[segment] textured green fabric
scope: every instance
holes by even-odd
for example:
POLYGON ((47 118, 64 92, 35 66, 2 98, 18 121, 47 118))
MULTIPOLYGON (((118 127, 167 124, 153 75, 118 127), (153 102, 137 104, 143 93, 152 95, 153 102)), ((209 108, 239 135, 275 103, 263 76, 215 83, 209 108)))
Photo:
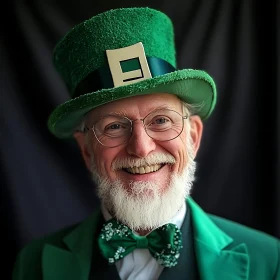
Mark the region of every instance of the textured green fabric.
POLYGON ((88 74, 97 69, 106 63, 106 59, 105 50, 116 49, 121 48, 142 42, 144 46, 146 55, 158 57, 168 62, 176 68, 174 40, 174 33, 171 20, 162 12, 147 8, 123 8, 108 11, 97 15, 79 24, 70 30, 55 47, 53 59, 55 67, 65 81, 69 89, 70 93, 73 93, 78 83, 85 78, 88 74))
POLYGON ((191 104, 202 105, 197 113, 204 120, 210 116, 216 104, 216 85, 211 76, 203 70, 184 69, 182 70, 176 69, 176 54, 173 25, 169 17, 161 12, 150 8, 123 8, 108 11, 97 15, 75 26, 64 36, 54 49, 53 61, 55 66, 68 88, 72 98, 59 106, 52 112, 48 120, 48 129, 56 136, 60 138, 70 138, 74 130, 88 112, 94 108, 112 101, 141 94, 162 93, 174 94, 186 102, 191 104), (107 65, 106 50, 130 46, 142 42, 147 57, 155 57, 173 65, 176 71, 144 80, 131 85, 96 90, 75 98, 73 96, 76 89, 91 73, 107 65))
MULTIPOLYGON (((193 225, 194 245, 200 277, 200 279, 207 280, 226 280, 230 279, 239 280, 276 280, 280 279, 280 240, 261 232, 236 223, 219 217, 207 214, 190 198, 187 201, 191 216, 191 221, 193 225)), ((18 255, 14 268, 12 278, 14 280, 88 280, 91 263, 92 251, 99 250, 94 245, 93 240, 97 233, 97 225, 99 222, 100 210, 81 223, 37 240, 33 241, 24 247, 18 255)))
POLYGON ((101 232, 98 238, 98 244, 102 255, 107 259, 109 264, 112 264, 128 255, 137 248, 148 249, 153 257, 163 266, 170 267, 177 265, 178 259, 180 255, 180 249, 182 249, 181 231, 175 224, 168 224, 158 228, 153 231, 146 236, 139 236, 134 234, 132 230, 115 219, 111 219, 103 225, 101 232))
MULTIPOLYGON (((102 89, 109 89, 114 87, 114 83, 109 65, 103 65, 103 66, 89 74, 84 80, 80 82, 74 93, 73 98, 83 95, 86 93, 91 92, 98 91, 102 89)), ((175 71, 175 69, 172 65, 165 61, 159 58, 155 57, 146 57, 147 61, 152 77, 161 76, 175 71)), ((126 60, 120 62, 120 67, 123 73, 130 72, 136 70, 141 70, 141 66, 138 56, 137 58, 126 60)), ((143 73, 140 71, 138 78, 136 75, 133 80, 137 80, 139 77, 143 77, 143 73)))

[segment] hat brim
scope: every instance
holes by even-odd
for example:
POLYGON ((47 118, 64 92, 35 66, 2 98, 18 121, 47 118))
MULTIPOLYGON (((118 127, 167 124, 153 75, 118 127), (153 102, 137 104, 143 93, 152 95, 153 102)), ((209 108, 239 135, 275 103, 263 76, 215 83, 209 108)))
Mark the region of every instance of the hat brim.
POLYGON ((182 100, 189 104, 193 104, 198 105, 197 115, 203 120, 207 119, 211 114, 216 104, 216 87, 212 78, 205 72, 200 70, 184 69, 185 70, 180 70, 132 84, 115 88, 105 89, 85 94, 70 100, 58 106, 51 114, 48 121, 48 128, 57 138, 68 138, 72 137, 74 131, 81 122, 86 114, 91 110, 101 105, 117 100, 138 95, 142 95, 154 93, 168 93, 176 95, 182 100))

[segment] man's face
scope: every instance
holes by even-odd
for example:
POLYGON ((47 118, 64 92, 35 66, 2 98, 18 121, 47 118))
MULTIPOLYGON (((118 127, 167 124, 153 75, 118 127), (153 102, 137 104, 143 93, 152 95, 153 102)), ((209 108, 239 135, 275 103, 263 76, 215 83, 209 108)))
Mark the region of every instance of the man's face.
MULTIPOLYGON (((116 186, 128 197, 133 196, 140 199, 153 200, 154 190, 160 196, 166 193, 171 193, 173 187, 171 183, 173 176, 183 176, 186 171, 189 161, 194 159, 189 157, 190 153, 194 158, 199 145, 202 129, 202 125, 199 117, 192 117, 189 126, 189 131, 186 130, 188 120, 184 120, 184 128, 181 134, 176 138, 170 141, 158 141, 153 139, 148 136, 141 120, 147 116, 151 112, 160 108, 167 108, 184 115, 182 104, 176 96, 169 94, 154 94, 150 95, 130 97, 125 99, 112 102, 101 106, 93 110, 88 116, 86 123, 88 127, 103 117, 109 114, 123 115, 132 120, 139 119, 133 122, 133 131, 131 136, 127 143, 111 148, 101 145, 97 140, 90 129, 87 140, 85 135, 81 134, 77 134, 77 139, 88 167, 92 171, 96 172, 101 179, 100 183, 106 181, 105 193, 102 189, 102 196, 108 196, 107 189, 116 186), (138 169, 134 167, 138 165, 138 169)), ((112 200, 108 203, 112 204, 112 200)))

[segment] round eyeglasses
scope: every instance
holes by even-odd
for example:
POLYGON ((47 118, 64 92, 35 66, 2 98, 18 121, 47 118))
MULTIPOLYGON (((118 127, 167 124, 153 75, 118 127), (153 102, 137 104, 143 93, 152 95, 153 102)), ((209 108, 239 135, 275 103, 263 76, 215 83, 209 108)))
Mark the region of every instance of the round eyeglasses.
MULTIPOLYGON (((188 116, 183 116, 179 113, 173 110, 167 109, 157 109, 157 110, 150 112, 145 118, 141 119, 132 120, 126 117, 115 114, 106 115, 96 122, 92 126, 91 130, 93 131, 96 138, 101 145, 108 147, 116 147, 120 145, 125 144, 130 138, 132 134, 133 130, 133 123, 138 120, 142 121, 144 128, 148 136, 157 141, 168 141, 172 140, 176 138, 182 133, 184 126, 184 120, 188 118, 188 116)), ((86 125, 84 130, 90 130, 86 125)))

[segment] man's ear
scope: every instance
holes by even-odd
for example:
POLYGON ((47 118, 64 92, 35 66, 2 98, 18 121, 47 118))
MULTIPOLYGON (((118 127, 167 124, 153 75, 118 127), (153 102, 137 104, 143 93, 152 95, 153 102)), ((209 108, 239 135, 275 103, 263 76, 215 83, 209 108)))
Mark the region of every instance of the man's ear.
POLYGON ((201 141, 203 130, 203 125, 202 121, 200 117, 196 115, 190 117, 190 126, 191 124, 190 131, 190 135, 192 139, 193 143, 194 151, 194 155, 195 157, 199 149, 201 141))
POLYGON ((87 143, 86 134, 82 132, 75 132, 74 135, 73 135, 76 140, 81 152, 82 156, 89 171, 91 171, 91 154, 89 149, 90 149, 89 145, 87 143))

